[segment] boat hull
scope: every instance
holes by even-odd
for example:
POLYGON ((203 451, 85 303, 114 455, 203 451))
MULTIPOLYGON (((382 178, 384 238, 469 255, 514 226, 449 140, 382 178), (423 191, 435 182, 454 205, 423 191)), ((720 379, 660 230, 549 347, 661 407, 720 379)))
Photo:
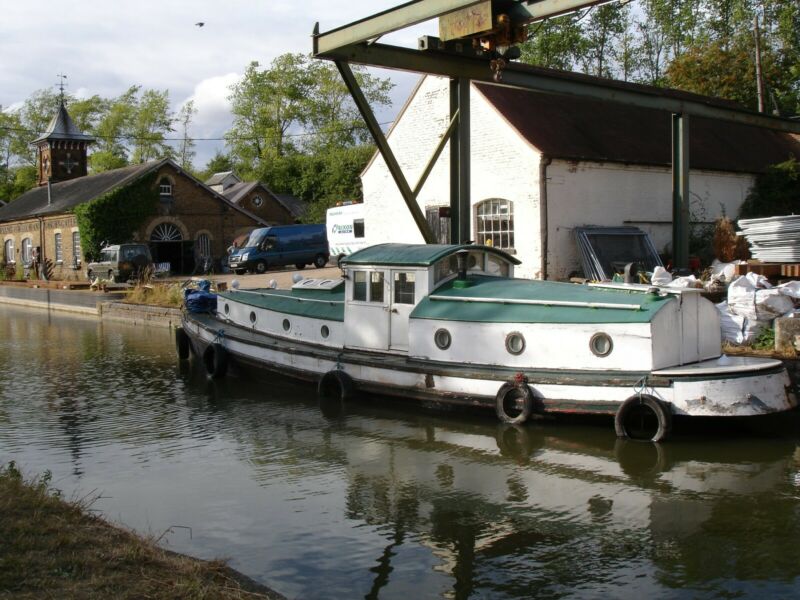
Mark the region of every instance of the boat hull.
POLYGON ((506 382, 524 379, 532 392, 535 412, 615 414, 624 401, 639 394, 650 395, 669 405, 672 414, 695 416, 752 416, 789 410, 797 405, 796 397, 789 392, 789 377, 780 362, 761 359, 731 359, 724 367, 709 360, 674 371, 645 372, 542 370, 520 370, 491 366, 457 364, 415 359, 399 353, 339 349, 277 337, 247 329, 218 319, 213 316, 186 313, 183 324, 195 353, 200 356, 210 344, 219 343, 233 362, 309 381, 317 381, 328 371, 343 370, 359 391, 413 400, 477 407, 494 408, 498 391, 506 382))

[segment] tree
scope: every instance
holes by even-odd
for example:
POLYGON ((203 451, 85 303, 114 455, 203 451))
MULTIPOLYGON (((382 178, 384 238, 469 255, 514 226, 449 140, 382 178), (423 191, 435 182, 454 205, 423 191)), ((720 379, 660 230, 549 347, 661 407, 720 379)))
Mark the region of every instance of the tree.
POLYGON ((132 146, 131 163, 141 163, 174 156, 174 151, 165 139, 165 134, 174 131, 173 125, 174 119, 169 108, 169 96, 168 91, 147 90, 142 95, 136 107, 130 129, 130 139, 132 146))
POLYGON ((615 39, 623 34, 627 30, 628 10, 627 5, 613 4, 607 4, 598 7, 591 11, 583 31, 583 50, 580 59, 585 73, 601 77, 609 77, 611 73, 611 66, 615 39))
POLYGON ((544 67, 565 70, 571 70, 577 58, 582 52, 583 39, 577 15, 573 14, 546 20, 535 26, 529 34, 528 40, 520 46, 522 54, 520 61, 544 67))
POLYGON ((234 170, 234 164, 230 155, 217 150, 212 158, 207 163, 201 174, 203 180, 206 180, 216 173, 226 172, 234 170))
POLYGON ((99 120, 93 133, 96 139, 92 152, 89 157, 90 166, 94 172, 100 172, 128 165, 128 152, 125 140, 131 122, 136 111, 136 98, 141 86, 132 86, 121 95, 113 100, 108 101, 107 109, 99 120))
POLYGON ((197 111, 195 108, 193 100, 189 100, 180 109, 177 119, 180 128, 181 138, 178 150, 178 161, 182 168, 191 172, 193 168, 192 161, 196 153, 194 150, 194 141, 189 136, 189 128, 192 120, 197 111))

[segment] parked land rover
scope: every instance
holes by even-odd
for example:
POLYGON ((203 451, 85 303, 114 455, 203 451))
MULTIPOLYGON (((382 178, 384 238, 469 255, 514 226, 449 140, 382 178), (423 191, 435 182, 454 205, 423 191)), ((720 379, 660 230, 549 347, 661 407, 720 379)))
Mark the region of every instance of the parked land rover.
POLYGON ((325 225, 293 225, 266 227, 253 230, 244 246, 234 251, 229 258, 229 268, 237 274, 247 271, 264 274, 270 267, 295 265, 299 270, 312 263, 319 268, 324 267, 329 259, 328 241, 326 236, 325 225))
POLYGON ((118 282, 124 282, 136 277, 145 269, 153 265, 151 253, 147 245, 140 243, 125 243, 127 244, 111 245, 103 248, 98 261, 89 263, 87 267, 87 277, 92 280, 98 277, 118 282))

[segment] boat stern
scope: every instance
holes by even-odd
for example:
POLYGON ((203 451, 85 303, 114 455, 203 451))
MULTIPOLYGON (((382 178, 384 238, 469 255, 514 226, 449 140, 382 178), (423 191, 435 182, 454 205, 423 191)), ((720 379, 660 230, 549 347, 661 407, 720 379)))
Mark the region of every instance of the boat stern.
POLYGON ((663 398, 672 404, 674 414, 694 416, 735 417, 762 415, 789 410, 797 406, 797 397, 785 368, 779 360, 750 357, 729 357, 724 355, 720 358, 653 372, 654 376, 667 377, 672 380, 671 390, 672 398, 663 398))

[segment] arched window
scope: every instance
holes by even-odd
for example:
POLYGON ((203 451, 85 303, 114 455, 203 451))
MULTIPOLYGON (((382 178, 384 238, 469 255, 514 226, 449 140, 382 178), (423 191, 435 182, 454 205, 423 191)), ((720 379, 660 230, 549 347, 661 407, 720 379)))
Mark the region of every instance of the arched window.
POLYGON ((21 246, 22 261, 24 265, 29 265, 32 261, 32 242, 31 238, 23 238, 21 246))
POLYGON ((168 178, 164 177, 159 182, 159 192, 160 196, 165 197, 172 197, 173 188, 172 184, 168 178))
POLYGON ((81 254, 80 235, 78 231, 72 231, 73 266, 79 266, 81 263, 81 254))
POLYGON ((476 204, 476 222, 475 233, 477 243, 504 249, 514 249, 514 234, 513 205, 511 201, 500 199, 489 199, 476 204))
POLYGON ((55 259, 57 263, 63 262, 62 233, 55 233, 54 237, 55 259))
POLYGON ((151 241, 156 242, 170 242, 181 241, 183 237, 180 230, 174 225, 170 223, 161 223, 155 227, 151 235, 151 241))
POLYGON ((14 246, 14 239, 9 239, 5 241, 4 248, 4 259, 7 264, 15 263, 14 246))
POLYGON ((202 233, 196 238, 196 247, 198 256, 202 258, 206 258, 211 257, 211 240, 208 234, 202 233))

